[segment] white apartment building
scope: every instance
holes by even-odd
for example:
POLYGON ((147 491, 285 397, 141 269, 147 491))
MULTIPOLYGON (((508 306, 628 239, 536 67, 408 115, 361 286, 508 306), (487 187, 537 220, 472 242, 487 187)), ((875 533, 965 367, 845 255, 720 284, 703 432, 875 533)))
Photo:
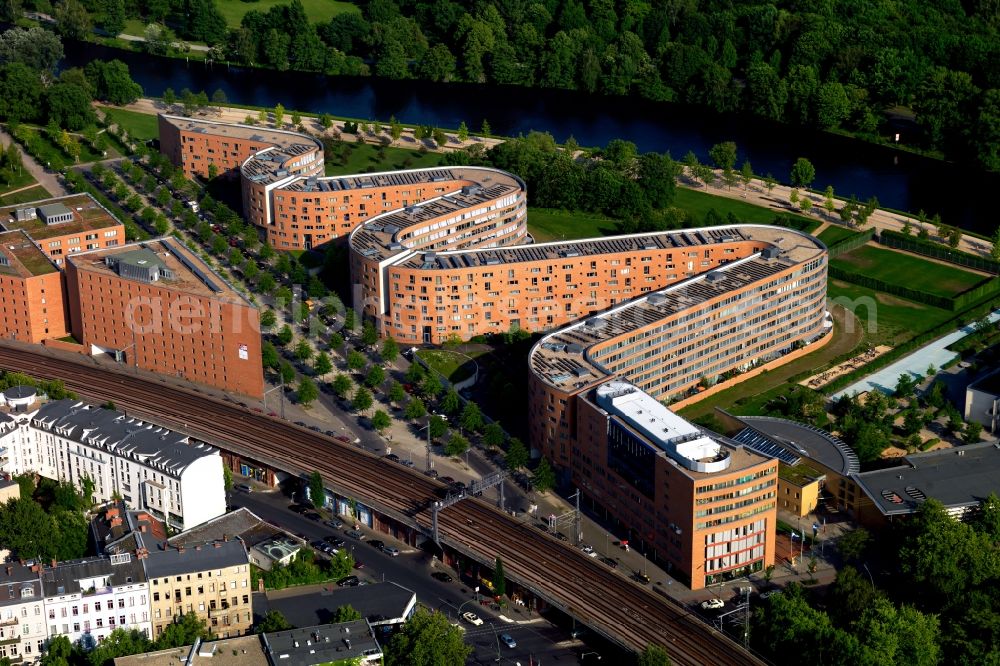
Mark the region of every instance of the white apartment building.
POLYGON ((66 399, 47 403, 23 413, 12 413, 0 419, 0 471, 14 475, 30 472, 61 481, 67 481, 82 489, 82 479, 87 478, 94 482, 93 501, 101 504, 120 496, 132 510, 144 510, 178 530, 187 529, 223 514, 226 510, 222 461, 218 449, 184 435, 115 410, 105 409, 74 400, 66 399))
POLYGON ((16 663, 20 661, 30 663, 37 660, 43 652, 47 638, 47 630, 44 614, 44 600, 41 590, 37 565, 31 567, 13 563, 0 566, 0 658, 6 657, 16 663))
POLYGON ((151 637, 149 590, 142 562, 128 552, 107 557, 85 559, 56 563, 51 567, 43 567, 40 574, 49 639, 63 634, 72 642, 80 641, 84 648, 93 648, 116 628, 135 629, 151 637))

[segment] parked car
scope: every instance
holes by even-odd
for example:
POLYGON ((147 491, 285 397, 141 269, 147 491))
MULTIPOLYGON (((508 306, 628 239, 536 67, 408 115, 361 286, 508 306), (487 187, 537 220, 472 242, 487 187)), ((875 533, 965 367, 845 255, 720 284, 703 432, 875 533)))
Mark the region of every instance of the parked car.
POLYGON ((441 582, 448 583, 452 582, 454 580, 452 576, 445 572, 441 571, 437 571, 430 574, 433 578, 441 582))
POLYGON ((351 575, 341 579, 336 583, 340 587, 351 587, 360 585, 360 581, 358 577, 353 575, 351 575))
POLYGON ((334 529, 340 530, 343 526, 343 522, 340 520, 335 518, 330 520, 324 521, 324 524, 334 529))
POLYGON ((391 546, 387 546, 381 549, 386 554, 390 556, 395 557, 399 555, 401 551, 397 547, 391 546))
POLYGON ((315 521, 319 521, 323 518, 319 513, 312 511, 304 513, 305 518, 315 521))
POLYGON ((724 607, 725 603, 722 599, 717 598, 713 598, 705 601, 701 603, 701 608, 705 610, 716 610, 720 609, 724 607))
POLYGON ((507 647, 512 649, 517 647, 517 643, 508 633, 504 633, 500 634, 499 638, 507 647))
POLYGON ((477 615, 470 611, 462 613, 462 617, 465 621, 474 626, 480 626, 484 624, 483 620, 477 615))
POLYGON ((614 569, 618 568, 618 562, 612 558, 608 557, 602 557, 601 560, 603 563, 614 569))
POLYGON ((344 540, 334 535, 324 537, 324 541, 332 546, 336 549, 343 548, 346 544, 344 540))
POLYGON ((583 552, 591 556, 597 556, 593 547, 589 545, 585 545, 581 547, 582 552, 583 552))
POLYGON ((372 540, 367 543, 377 550, 383 550, 385 546, 384 542, 380 540, 372 540))
POLYGON ((390 453, 391 454, 386 455, 385 458, 390 461, 398 463, 400 462, 400 459, 398 455, 390 453))
POLYGON ((252 487, 245 483, 241 483, 234 486, 235 489, 246 493, 252 493, 252 487))
POLYGON ((345 535, 354 539, 361 540, 365 540, 365 535, 360 530, 346 530, 345 535))
POLYGON ((439 477, 439 481, 440 481, 448 485, 455 483, 455 479, 453 477, 447 476, 441 476, 443 477, 439 477))

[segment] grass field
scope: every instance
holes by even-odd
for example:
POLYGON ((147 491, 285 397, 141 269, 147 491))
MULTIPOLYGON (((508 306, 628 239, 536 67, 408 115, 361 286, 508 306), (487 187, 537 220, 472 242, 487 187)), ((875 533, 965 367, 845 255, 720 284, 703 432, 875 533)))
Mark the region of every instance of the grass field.
MULTIPOLYGON (((238 27, 244 15, 252 10, 264 13, 274 6, 290 4, 289 0, 259 0, 248 2, 241 0, 218 0, 217 6, 230 27, 238 27)), ((329 21, 335 15, 347 12, 356 12, 360 11, 353 3, 336 0, 303 0, 303 7, 308 18, 313 23, 329 21)))
POLYGON ((828 247, 839 242, 856 235, 861 232, 844 227, 831 225, 818 235, 818 238, 825 243, 828 247))
POLYGON ((11 205, 50 198, 52 196, 41 184, 15 193, 0 196, 0 205, 11 205))
MULTIPOLYGON (((774 210, 737 200, 687 188, 678 187, 673 205, 686 211, 690 214, 695 226, 701 224, 710 209, 714 209, 724 218, 731 212, 742 221, 752 223, 770 224, 779 213, 774 210)), ((788 216, 807 223, 806 229, 815 229, 820 223, 815 220, 801 216, 789 214, 788 216)))
POLYGON ((433 152, 421 153, 416 150, 397 148, 385 148, 385 158, 381 160, 378 156, 379 147, 371 144, 357 144, 349 142, 352 149, 346 163, 341 163, 338 155, 325 155, 325 172, 327 176, 351 174, 375 171, 386 171, 436 166, 441 162, 442 154, 433 152))
POLYGON ((22 169, 20 174, 14 174, 11 179, 0 184, 0 197, 12 190, 17 190, 37 182, 27 169, 22 169))
POLYGON ((158 138, 158 127, 156 115, 142 113, 121 109, 103 107, 104 111, 113 122, 126 130, 132 138, 143 140, 158 138))
POLYGON ((475 364, 466 355, 443 349, 433 350, 426 349, 416 352, 432 369, 437 371, 454 384, 471 377, 475 370, 475 364))
POLYGON ((536 242, 543 242, 567 240, 616 234, 615 221, 599 214, 580 211, 573 212, 562 210, 530 207, 527 214, 529 231, 536 242))
POLYGON ((836 280, 830 280, 828 286, 828 298, 846 304, 853 304, 852 309, 871 343, 878 344, 897 345, 939 325, 955 315, 950 311, 911 301, 856 285, 836 280))
POLYGON ((878 279, 890 283, 946 297, 953 296, 970 288, 983 281, 984 277, 949 265, 933 262, 914 256, 886 249, 866 245, 831 259, 831 265, 861 275, 878 279))

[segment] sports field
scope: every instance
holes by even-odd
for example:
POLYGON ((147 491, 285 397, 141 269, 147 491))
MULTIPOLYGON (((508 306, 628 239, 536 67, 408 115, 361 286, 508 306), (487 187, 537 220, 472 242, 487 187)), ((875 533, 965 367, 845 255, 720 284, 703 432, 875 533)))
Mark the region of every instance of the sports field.
POLYGON ((831 259, 831 266, 836 266, 850 272, 928 293, 946 297, 950 297, 967 290, 985 280, 985 276, 969 272, 951 265, 929 261, 919 257, 887 249, 866 245, 831 259))

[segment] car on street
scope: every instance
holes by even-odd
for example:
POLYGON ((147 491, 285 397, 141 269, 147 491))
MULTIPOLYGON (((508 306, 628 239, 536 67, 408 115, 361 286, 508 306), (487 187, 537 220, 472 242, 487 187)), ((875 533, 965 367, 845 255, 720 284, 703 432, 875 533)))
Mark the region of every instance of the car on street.
POLYGON ((470 611, 467 611, 462 614, 462 617, 465 621, 474 626, 480 626, 484 624, 483 620, 476 614, 470 611))
POLYGON ((454 580, 452 576, 445 572, 440 571, 436 571, 431 574, 433 578, 441 582, 448 583, 452 582, 454 580))
POLYGON ((368 541, 369 545, 378 550, 384 550, 385 545, 383 541, 379 540, 372 540, 368 541))
POLYGON ((314 511, 304 513, 305 518, 315 521, 319 521, 323 518, 320 514, 314 511))
POLYGON ((448 485, 455 483, 455 479, 453 477, 449 476, 442 476, 438 478, 438 480, 448 485))
POLYGON ((584 553, 591 557, 596 557, 599 555, 592 546, 588 545, 584 545, 581 549, 584 553))
POLYGON ((386 455, 385 458, 390 461, 398 463, 400 462, 400 459, 398 455, 390 453, 391 454, 386 455))
POLYGON ((347 530, 344 532, 348 537, 359 540, 365 540, 365 535, 360 530, 347 530))
POLYGON ((437 478, 439 474, 437 470, 433 469, 429 469, 424 472, 425 474, 426 475, 432 478, 437 478))
POLYGON ((334 529, 341 529, 343 526, 343 522, 340 520, 335 518, 330 520, 324 521, 324 524, 334 529))
POLYGON ((359 560, 355 560, 354 564, 354 568, 360 570, 365 568, 365 564, 364 562, 359 560))
POLYGON ((327 544, 321 540, 313 540, 310 544, 314 549, 322 551, 327 544))
POLYGON ((392 557, 396 557, 400 554, 400 550, 396 547, 392 546, 387 546, 381 549, 386 554, 392 557))
POLYGON ((633 576, 633 580, 640 583, 645 584, 650 583, 650 577, 645 574, 640 572, 636 572, 633 576))
POLYGON ((344 540, 334 535, 323 537, 323 541, 329 544, 336 549, 342 548, 346 545, 344 540))
POLYGON ((301 421, 295 421, 295 425, 299 426, 304 428, 307 427, 306 423, 301 421))
POLYGON ((778 595, 782 594, 782 591, 777 589, 773 589, 760 593, 760 599, 766 599, 772 596, 778 595))
POLYGON ((513 637, 506 633, 504 633, 499 636, 500 641, 504 643, 507 647, 512 649, 516 648, 517 644, 513 637))
POLYGON ((701 603, 701 608, 705 610, 717 610, 723 608, 725 604, 723 600, 718 598, 714 598, 705 601, 701 603))
POLYGON ((300 514, 304 514, 308 509, 304 506, 298 503, 289 505, 289 510, 295 513, 300 514))
POLYGON ((246 493, 252 493, 252 488, 249 484, 241 483, 234 486, 235 489, 246 493))
POLYGON ((602 557, 600 561, 615 570, 618 566, 618 562, 612 558, 608 557, 602 557))
POLYGON ((408 459, 400 461, 404 466, 411 467, 411 468, 415 466, 415 464, 411 459, 408 459))
POLYGON ((336 584, 340 587, 352 587, 360 585, 360 581, 358 577, 353 575, 350 575, 339 580, 336 584))

